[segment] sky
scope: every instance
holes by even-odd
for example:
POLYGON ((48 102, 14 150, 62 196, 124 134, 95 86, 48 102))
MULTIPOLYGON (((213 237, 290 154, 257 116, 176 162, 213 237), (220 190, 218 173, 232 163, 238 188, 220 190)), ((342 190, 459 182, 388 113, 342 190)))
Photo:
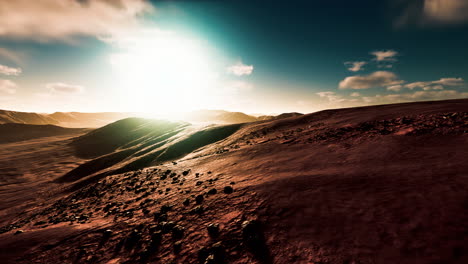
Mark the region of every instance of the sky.
POLYGON ((416 101, 468 98, 468 0, 385 0, 245 1, 241 0, 211 1, 76 0, 0 0, 0 109, 40 112, 73 111, 90 112, 116 111, 121 112, 143 112, 163 115, 200 109, 219 109, 261 114, 292 112, 308 113, 324 109, 416 101))

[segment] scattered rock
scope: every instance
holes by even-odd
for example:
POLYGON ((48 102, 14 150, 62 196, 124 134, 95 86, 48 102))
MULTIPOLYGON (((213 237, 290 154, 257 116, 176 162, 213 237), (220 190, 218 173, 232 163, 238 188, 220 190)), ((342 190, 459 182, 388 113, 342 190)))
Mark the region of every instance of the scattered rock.
POLYGON ((177 225, 172 228, 172 238, 178 240, 182 238, 183 238, 185 230, 185 228, 183 226, 177 225))
POLYGON ((214 254, 213 256, 212 254, 208 256, 205 261, 204 264, 216 264, 216 260, 214 254))
POLYGON ((187 198, 183 201, 183 205, 185 206, 188 206, 190 204, 190 200, 191 199, 187 198))
POLYGON ((195 199, 195 200, 197 204, 201 204, 202 203, 204 199, 203 195, 197 195, 195 199))
POLYGON ((217 223, 211 223, 207 226, 207 230, 210 237, 214 238, 218 236, 219 234, 219 224, 217 223))
POLYGON ((161 230, 163 234, 171 232, 175 225, 176 225, 175 222, 171 221, 167 222, 162 222, 159 224, 160 230, 161 230))
POLYGON ((17 230, 14 234, 16 235, 24 233, 24 230, 17 230))
POLYGON ((205 210, 205 208, 204 207, 200 205, 201 206, 197 206, 193 208, 190 212, 192 214, 202 214, 205 210))
POLYGON ((173 245, 173 247, 174 253, 178 254, 181 251, 182 247, 182 242, 180 241, 176 241, 173 245))
POLYGON ((139 231, 135 229, 132 232, 126 240, 125 245, 125 246, 127 249, 131 249, 135 247, 136 245, 140 240, 142 235, 139 231))
POLYGON ((208 247, 203 247, 199 249, 198 254, 198 258, 200 262, 205 264, 210 263, 210 264, 217 263, 224 263, 225 255, 225 251, 224 247, 221 242, 218 242, 208 247))
POLYGON ((224 193, 227 194, 231 194, 233 192, 233 188, 230 186, 225 186, 223 190, 224 193))
POLYGON ((108 229, 104 231, 103 234, 103 238, 106 239, 110 238, 113 234, 113 231, 109 229, 108 229))
POLYGON ((155 231, 151 236, 150 244, 150 248, 154 249, 158 247, 161 243, 162 239, 162 232, 160 231, 155 231))
POLYGON ((163 214, 171 210, 172 210, 172 205, 163 205, 160 210, 160 213, 163 214))
POLYGON ((212 195, 216 194, 217 192, 218 191, 214 188, 212 189, 210 189, 207 193, 207 194, 212 195))
POLYGON ((168 218, 166 213, 162 213, 158 212, 154 214, 154 220, 160 222, 167 221, 168 218))
POLYGON ((262 227, 260 222, 256 220, 249 221, 244 221, 242 224, 242 232, 244 243, 255 257, 263 262, 267 262, 271 261, 270 253, 266 244, 265 238, 264 236, 262 227))

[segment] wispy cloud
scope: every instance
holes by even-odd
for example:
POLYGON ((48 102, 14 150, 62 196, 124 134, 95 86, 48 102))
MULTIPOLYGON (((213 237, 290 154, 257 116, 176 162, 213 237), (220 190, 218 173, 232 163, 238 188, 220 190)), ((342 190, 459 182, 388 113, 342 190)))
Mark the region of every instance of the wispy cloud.
POLYGON ((21 68, 16 68, 10 67, 3 65, 0 64, 0 74, 9 75, 13 75, 17 76, 17 75, 21 74, 22 70, 21 68))
POLYGON ((394 25, 397 27, 401 27, 413 24, 421 26, 440 25, 460 24, 468 22, 468 0, 408 0, 404 1, 396 2, 400 10, 399 14, 394 21, 394 25))
POLYGON ((468 0, 425 0, 424 2, 423 11, 426 18, 434 22, 447 23, 459 23, 468 21, 468 0))
POLYGON ((451 99, 468 98, 468 92, 461 92, 454 90, 444 90, 442 91, 418 91, 411 93, 394 94, 384 95, 367 96, 362 98, 364 102, 373 104, 380 103, 388 103, 409 102, 414 101, 437 100, 451 99))
POLYGON ((227 68, 227 72, 231 74, 233 74, 237 76, 249 75, 252 74, 252 73, 254 69, 253 65, 246 65, 241 62, 239 62, 227 68))
POLYGON ((0 36, 6 37, 44 41, 57 40, 71 41, 75 36, 94 36, 103 39, 108 39, 112 37, 123 30, 130 30, 139 24, 138 20, 138 16, 144 13, 152 10, 152 6, 147 1, 141 0, 90 0, 86 1, 68 0, 43 0, 39 1, 21 0, 13 1, 0 1, 0 36))
POLYGON ((24 54, 17 51, 13 51, 9 49, 3 48, 0 47, 0 58, 4 60, 6 60, 10 62, 15 63, 20 66, 23 62, 25 56, 24 54))
POLYGON ((393 50, 384 50, 380 51, 374 51, 370 53, 370 54, 375 56, 374 60, 375 60, 378 62, 391 62, 396 61, 396 56, 398 56, 398 52, 393 50))
POLYGON ((398 79, 397 75, 392 72, 386 71, 377 71, 368 75, 363 75, 351 76, 347 77, 339 83, 339 89, 366 89, 378 87, 383 87, 395 85, 403 83, 404 81, 398 79))
POLYGON ((17 84, 12 81, 3 79, 0 79, 0 94, 2 93, 11 95, 12 94, 16 93, 17 87, 18 87, 17 84))
POLYGON ((367 64, 367 62, 363 61, 357 61, 355 62, 345 62, 345 65, 349 68, 346 68, 350 71, 355 72, 359 71, 363 69, 363 66, 367 64))
POLYGON ((387 90, 397 92, 402 91, 400 90, 404 87, 401 85, 391 85, 393 86, 389 86, 388 85, 387 90))
POLYGON ((345 99, 342 98, 342 96, 336 94, 335 92, 331 91, 323 91, 325 92, 320 92, 316 93, 319 97, 327 99, 330 102, 336 103, 343 102, 345 99))
POLYGON ((404 85, 404 87, 409 89, 412 90, 418 88, 420 88, 424 90, 439 90, 444 89, 445 86, 459 86, 464 85, 464 80, 461 78, 441 78, 440 80, 432 81, 422 81, 409 83, 404 85))
POLYGON ((84 87, 78 85, 74 85, 58 82, 56 83, 49 83, 44 86, 52 93, 69 94, 73 94, 80 93, 84 91, 84 87))

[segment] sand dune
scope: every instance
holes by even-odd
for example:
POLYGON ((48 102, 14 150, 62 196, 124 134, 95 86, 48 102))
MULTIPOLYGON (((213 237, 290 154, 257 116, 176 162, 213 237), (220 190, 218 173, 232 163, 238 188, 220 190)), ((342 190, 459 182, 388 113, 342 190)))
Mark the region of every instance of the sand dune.
MULTIPOLYGON (((74 139, 61 140, 60 147, 81 157, 72 169, 48 179, 49 186, 42 185, 36 188, 49 191, 40 195, 41 201, 14 211, 5 211, 0 244, 2 260, 6 263, 323 263, 468 263, 466 203, 468 186, 468 100, 451 100, 330 110, 277 120, 225 126, 195 127, 184 123, 137 119, 122 120, 74 139)), ((35 180, 32 174, 23 184, 35 180)))

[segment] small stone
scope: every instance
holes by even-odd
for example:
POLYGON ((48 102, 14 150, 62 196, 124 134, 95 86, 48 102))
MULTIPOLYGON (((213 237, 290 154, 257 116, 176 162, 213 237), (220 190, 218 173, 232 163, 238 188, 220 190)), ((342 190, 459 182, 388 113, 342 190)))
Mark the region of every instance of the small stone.
POLYGON ((191 214, 200 214, 204 212, 205 210, 205 208, 204 207, 200 205, 201 206, 197 206, 190 211, 191 214))
POLYGON ((190 204, 190 200, 191 199, 187 198, 183 201, 183 205, 185 206, 188 206, 190 204))
POLYGON ((195 200, 197 204, 201 204, 202 203, 204 199, 203 195, 197 195, 195 199, 195 200))
POLYGON ((108 229, 103 232, 103 236, 104 238, 108 238, 112 236, 113 235, 113 231, 109 229, 108 229))
POLYGON ((227 194, 231 194, 233 192, 233 188, 230 186, 225 186, 223 190, 224 193, 227 194))
POLYGON ((24 233, 24 230, 17 230, 14 234, 16 235, 24 233))
POLYGON ((162 235, 161 231, 155 231, 151 236, 150 247, 155 248, 159 246, 162 240, 162 235))
POLYGON ((208 256, 205 261, 204 264, 215 264, 216 262, 215 256, 212 254, 208 256))
POLYGON ((218 236, 219 234, 219 224, 215 223, 211 223, 207 226, 207 230, 210 237, 214 238, 218 236))
POLYGON ((170 222, 161 222, 159 225, 160 230, 161 230, 163 234, 167 233, 171 232, 173 228, 176 224, 172 221, 168 221, 170 222))
POLYGON ((180 252, 182 248, 182 242, 180 241, 176 241, 173 246, 174 252, 175 254, 176 252, 176 254, 180 252))
POLYGON ((207 194, 212 195, 216 194, 217 192, 218 191, 214 188, 212 189, 210 189, 207 193, 207 194))
POLYGON ((163 205, 160 210, 161 213, 163 214, 171 210, 172 208, 172 206, 170 205, 163 205))
POLYGON ((185 230, 185 228, 183 226, 177 225, 173 227, 172 232, 172 237, 177 240, 183 238, 185 230))

